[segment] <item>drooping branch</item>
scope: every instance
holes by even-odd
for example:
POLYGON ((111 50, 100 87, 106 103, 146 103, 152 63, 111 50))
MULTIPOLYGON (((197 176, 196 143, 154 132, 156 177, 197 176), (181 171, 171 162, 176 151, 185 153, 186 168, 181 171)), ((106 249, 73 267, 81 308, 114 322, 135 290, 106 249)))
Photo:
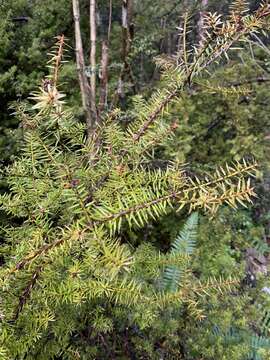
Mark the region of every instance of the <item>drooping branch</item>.
MULTIPOLYGON (((189 182, 186 186, 184 185, 180 190, 172 191, 165 195, 156 198, 147 202, 141 203, 126 209, 121 210, 116 213, 111 214, 93 222, 94 225, 104 224, 117 219, 126 217, 131 214, 135 214, 144 209, 147 209, 161 203, 169 203, 172 201, 179 203, 181 207, 189 204, 192 209, 198 207, 204 207, 210 211, 212 205, 214 210, 217 209, 219 204, 226 203, 232 206, 234 205, 236 200, 242 203, 242 200, 248 200, 253 196, 255 196, 253 189, 248 183, 244 186, 234 191, 222 189, 225 193, 218 195, 214 194, 205 195, 205 199, 200 199, 201 196, 200 191, 207 193, 207 187, 213 186, 227 180, 240 174, 242 172, 237 170, 228 175, 221 176, 209 181, 196 184, 192 182, 192 187, 189 182), (186 197, 188 194, 192 194, 191 198, 186 197)), ((254 170, 254 165, 247 165, 247 172, 254 170)))

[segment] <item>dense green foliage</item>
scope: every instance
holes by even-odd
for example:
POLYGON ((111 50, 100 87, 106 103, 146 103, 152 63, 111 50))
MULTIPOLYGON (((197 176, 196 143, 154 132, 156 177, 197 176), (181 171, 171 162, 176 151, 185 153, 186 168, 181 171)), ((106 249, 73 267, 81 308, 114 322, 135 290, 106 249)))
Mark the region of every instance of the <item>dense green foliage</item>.
MULTIPOLYGON (((1 61, 3 72, 0 78, 3 109, 1 123, 3 133, 20 122, 19 131, 1 138, 5 149, 3 161, 13 163, 5 169, 4 183, 8 190, 1 197, 1 210, 6 219, 3 229, 0 311, 0 358, 5 359, 200 359, 249 360, 269 358, 269 294, 261 289, 269 286, 263 265, 251 268, 247 249, 254 249, 252 261, 267 260, 269 227, 269 197, 267 193, 269 112, 268 74, 269 70, 268 49, 264 44, 254 45, 255 38, 246 36, 265 25, 248 16, 243 21, 248 33, 242 34, 246 44, 221 60, 220 65, 208 61, 217 54, 221 43, 225 48, 238 40, 236 31, 227 24, 228 36, 214 34, 211 45, 207 44, 213 28, 221 26, 214 14, 205 37, 197 47, 187 49, 188 61, 176 66, 172 55, 182 37, 175 31, 181 11, 181 3, 176 8, 169 0, 163 7, 157 2, 139 2, 135 8, 135 37, 128 60, 132 66, 136 86, 131 85, 128 77, 125 87, 126 97, 114 111, 102 114, 103 126, 98 130, 97 138, 87 140, 80 103, 79 87, 74 85, 76 74, 72 58, 60 69, 62 87, 55 83, 51 94, 41 88, 33 95, 36 105, 31 100, 8 109, 8 104, 18 97, 24 99, 47 72, 45 54, 51 47, 55 35, 64 32, 73 42, 72 13, 66 2, 44 1, 7 1, 0 9, 6 20, 1 25, 1 61), (156 60, 163 73, 161 81, 151 59, 166 52, 156 60), (27 24, 9 20, 22 15, 29 17, 27 24), (257 181, 245 180, 257 167, 258 160, 257 181), (59 88, 66 93, 69 106, 63 104, 59 88), (148 17, 162 20, 162 30, 156 21, 148 22, 148 17), (256 206, 244 209, 251 197, 256 206), (257 188, 258 200, 253 199, 253 186, 257 188), (10 156, 17 152, 14 142, 20 150, 21 156, 10 156), (158 90, 152 94, 151 87, 154 83, 158 90), (235 211, 224 204, 240 208, 235 211), (198 224, 197 209, 201 209, 198 224)), ((121 59, 119 52, 121 27, 119 12, 122 4, 119 0, 113 9, 109 95, 114 96, 121 59)), ((84 43, 88 37, 88 15, 83 12, 82 24, 84 43)), ((228 11, 227 3, 221 4, 211 1, 208 7, 228 11)), ((108 6, 99 3, 100 13, 108 15, 108 6)), ((196 30, 187 36, 194 44, 198 35, 196 30)), ((83 1, 80 6, 88 11, 88 3, 83 1)), ((198 18, 196 14, 188 23, 195 24, 198 18)), ((101 38, 104 24, 102 19, 99 34, 101 38)), ((244 1, 236 1, 235 10, 244 1)))

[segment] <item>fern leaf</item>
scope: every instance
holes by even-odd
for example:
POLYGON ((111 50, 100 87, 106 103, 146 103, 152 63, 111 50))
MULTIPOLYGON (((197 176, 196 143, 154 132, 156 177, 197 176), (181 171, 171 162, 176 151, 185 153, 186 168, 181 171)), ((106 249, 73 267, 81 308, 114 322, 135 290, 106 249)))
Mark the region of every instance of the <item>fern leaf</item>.
POLYGON ((197 231, 198 221, 198 214, 199 213, 195 212, 194 213, 190 215, 186 223, 174 242, 173 241, 172 248, 172 253, 177 253, 192 254, 194 250, 196 242, 197 231))
MULTIPOLYGON (((198 218, 198 213, 196 212, 191 214, 187 221, 174 242, 173 242, 171 250, 171 254, 176 254, 183 253, 181 254, 191 255, 195 247, 196 238, 197 234, 198 218)), ((175 265, 171 265, 166 267, 164 272, 163 279, 163 286, 165 291, 169 291, 174 292, 177 290, 180 278, 182 273, 182 269, 175 265)))

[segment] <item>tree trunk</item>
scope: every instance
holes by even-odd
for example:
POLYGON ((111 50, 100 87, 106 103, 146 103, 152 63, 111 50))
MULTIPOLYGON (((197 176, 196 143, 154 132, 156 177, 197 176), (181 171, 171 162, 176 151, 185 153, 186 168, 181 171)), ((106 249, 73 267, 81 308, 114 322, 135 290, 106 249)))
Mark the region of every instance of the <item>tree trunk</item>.
POLYGON ((99 112, 102 112, 107 105, 108 89, 108 64, 109 60, 108 53, 108 43, 105 39, 102 43, 102 50, 101 63, 100 82, 101 80, 100 87, 100 95, 99 108, 99 112))
POLYGON ((122 48, 123 54, 123 60, 125 64, 126 60, 128 54, 130 50, 132 38, 133 37, 132 30, 131 17, 132 19, 132 0, 123 0, 122 3, 122 21, 123 41, 123 50, 122 48))
POLYGON ((90 102, 91 100, 91 107, 93 116, 96 123, 97 119, 96 97, 96 1, 94 0, 90 0, 90 42, 91 46, 90 53, 90 62, 91 72, 90 79, 91 97, 90 102))
POLYGON ((93 130, 94 126, 94 122, 91 111, 91 106, 90 99, 91 95, 90 93, 90 89, 87 78, 85 69, 85 65, 83 49, 80 26, 80 19, 79 0, 72 0, 73 6, 73 12, 75 27, 75 32, 76 54, 76 62, 78 74, 79 82, 81 93, 83 107, 85 114, 86 118, 87 130, 88 136, 90 136, 93 130))
POLYGON ((102 41, 101 62, 101 68, 99 73, 100 81, 100 88, 99 109, 99 113, 100 115, 106 106, 107 108, 108 102, 108 76, 109 54, 109 50, 111 33, 112 23, 112 0, 110 0, 109 3, 109 15, 108 22, 107 35, 107 39, 105 35, 105 37, 102 41))
POLYGON ((135 89, 135 85, 131 67, 128 61, 128 56, 130 52, 132 40, 134 36, 134 27, 132 23, 133 4, 131 0, 122 0, 122 61, 123 65, 120 73, 118 81, 117 90, 114 97, 112 101, 112 107, 117 103, 120 98, 123 102, 125 97, 124 89, 123 85, 124 85, 125 76, 126 74, 129 78, 135 89))
POLYGON ((198 33, 199 41, 201 42, 204 36, 204 17, 205 11, 207 7, 208 3, 208 0, 201 0, 201 9, 199 15, 198 29, 198 33))
POLYGON ((108 27, 107 38, 108 44, 109 46, 111 32, 112 24, 112 0, 110 0, 109 5, 109 16, 108 27))

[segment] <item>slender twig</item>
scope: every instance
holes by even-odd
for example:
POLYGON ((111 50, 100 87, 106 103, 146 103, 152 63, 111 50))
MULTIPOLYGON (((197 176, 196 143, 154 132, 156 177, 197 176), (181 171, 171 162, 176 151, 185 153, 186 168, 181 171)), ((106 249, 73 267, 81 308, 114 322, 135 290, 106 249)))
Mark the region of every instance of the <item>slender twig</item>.
POLYGON ((59 40, 57 44, 58 46, 59 44, 58 52, 55 58, 55 64, 54 69, 53 82, 54 86, 56 86, 58 81, 59 71, 63 54, 64 39, 64 35, 62 35, 58 38, 59 40))
POLYGON ((37 281, 42 270, 42 266, 39 266, 34 272, 31 276, 31 278, 29 282, 24 289, 22 294, 19 298, 19 302, 13 316, 13 321, 17 320, 28 298, 30 297, 32 289, 33 289, 37 281))
POLYGON ((268 82, 270 81, 270 78, 265 77, 261 76, 263 77, 259 77, 246 80, 242 81, 234 82, 230 85, 235 86, 240 86, 244 85, 257 84, 255 83, 259 84, 263 83, 268 82))

